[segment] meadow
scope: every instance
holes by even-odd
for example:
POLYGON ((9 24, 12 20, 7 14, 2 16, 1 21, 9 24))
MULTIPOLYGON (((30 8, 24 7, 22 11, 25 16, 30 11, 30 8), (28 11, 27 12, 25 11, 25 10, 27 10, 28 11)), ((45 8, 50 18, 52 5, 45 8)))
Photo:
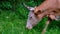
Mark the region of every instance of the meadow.
MULTIPOLYGON (((7 11, 1 11, 0 18, 0 34, 40 34, 43 27, 43 21, 45 24, 46 19, 42 20, 41 23, 40 23, 37 25, 31 30, 26 29, 26 23, 27 19, 22 18, 21 20, 19 15, 15 15, 17 14, 15 12, 7 11)), ((55 22, 53 20, 50 26, 49 24, 50 28, 49 26, 46 32, 46 34, 60 34, 60 28, 56 25, 60 22, 57 21, 57 23, 55 22), (54 24, 52 26, 53 21, 54 22, 54 24)))
MULTIPOLYGON (((28 12, 29 10, 26 9, 22 4, 19 5, 18 9, 16 9, 16 11, 12 11, 12 10, 2 10, 2 9, 0 9, 0 34, 41 34, 42 30, 44 26, 44 24, 47 19, 47 18, 43 18, 41 22, 38 23, 35 27, 33 27, 33 29, 30 30, 26 29, 26 22, 27 22, 28 13, 30 13, 28 12)), ((55 21, 55 20, 51 21, 50 25, 48 27, 47 30, 45 34, 60 34, 60 25, 59 24, 60 24, 60 21, 55 21)), ((37 5, 32 2, 28 2, 28 5, 30 5, 31 6, 32 5, 33 6, 37 5), (31 3, 32 3, 32 4, 31 3), (33 4, 33 5, 32 4, 33 4)))

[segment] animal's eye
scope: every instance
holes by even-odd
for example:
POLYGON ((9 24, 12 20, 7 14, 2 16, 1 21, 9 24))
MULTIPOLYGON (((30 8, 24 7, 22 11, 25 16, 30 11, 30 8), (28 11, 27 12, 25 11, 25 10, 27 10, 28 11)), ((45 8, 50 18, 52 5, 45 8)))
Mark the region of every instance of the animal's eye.
POLYGON ((32 17, 29 18, 32 19, 32 17))
POLYGON ((34 10, 31 11, 34 12, 34 10))

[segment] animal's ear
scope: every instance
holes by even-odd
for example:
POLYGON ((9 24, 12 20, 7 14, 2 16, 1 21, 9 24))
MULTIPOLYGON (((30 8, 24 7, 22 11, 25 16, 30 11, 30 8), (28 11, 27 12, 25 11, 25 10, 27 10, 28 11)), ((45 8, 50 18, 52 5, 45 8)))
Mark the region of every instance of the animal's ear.
POLYGON ((35 6, 34 9, 34 13, 38 12, 37 11, 37 6, 35 6))
POLYGON ((33 7, 36 8, 38 6, 33 7))

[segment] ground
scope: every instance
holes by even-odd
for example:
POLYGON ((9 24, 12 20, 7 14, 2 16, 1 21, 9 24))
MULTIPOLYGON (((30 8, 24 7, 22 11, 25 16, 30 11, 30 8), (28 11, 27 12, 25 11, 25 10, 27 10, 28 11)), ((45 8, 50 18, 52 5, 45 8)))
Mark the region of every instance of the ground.
MULTIPOLYGON (((39 25, 34 27, 32 30, 30 30, 26 29, 26 20, 28 19, 22 19, 18 18, 21 16, 16 15, 15 12, 9 11, 1 11, 0 16, 0 34, 41 34, 42 26, 40 28, 39 25)), ((49 28, 49 26, 46 32, 46 34, 60 34, 60 29, 57 27, 53 27, 49 28)), ((53 26, 55 26, 54 24, 53 26)))

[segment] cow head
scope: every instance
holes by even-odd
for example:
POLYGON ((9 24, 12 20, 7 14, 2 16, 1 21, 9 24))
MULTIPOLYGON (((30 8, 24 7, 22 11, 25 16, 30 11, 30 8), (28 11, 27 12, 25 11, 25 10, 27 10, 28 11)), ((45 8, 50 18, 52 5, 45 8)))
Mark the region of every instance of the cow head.
MULTIPOLYGON (((29 12, 27 21, 26 28, 30 29, 34 28, 32 27, 34 26, 42 19, 37 18, 36 13, 35 15, 34 10, 30 10, 30 12, 29 12)), ((32 8, 31 7, 31 9, 32 9, 32 8)))
POLYGON ((29 11, 27 22, 26 27, 28 29, 32 29, 34 25, 35 26, 41 19, 37 18, 36 14, 34 13, 34 9, 36 8, 32 7, 28 7, 28 6, 24 4, 25 8, 26 6, 29 11))

